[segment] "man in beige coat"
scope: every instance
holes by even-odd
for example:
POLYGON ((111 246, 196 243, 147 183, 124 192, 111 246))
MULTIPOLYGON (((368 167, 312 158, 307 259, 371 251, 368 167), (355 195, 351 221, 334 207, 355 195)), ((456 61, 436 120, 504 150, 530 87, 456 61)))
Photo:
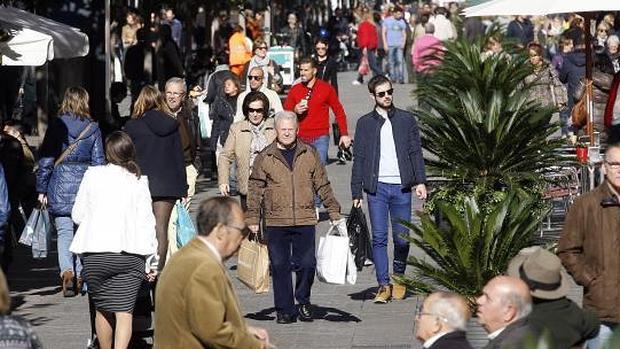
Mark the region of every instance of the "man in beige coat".
POLYGON ((234 199, 225 197, 210 198, 201 204, 197 220, 199 235, 176 253, 163 270, 156 289, 154 349, 230 348, 251 349, 269 347, 269 339, 266 330, 246 325, 236 296, 223 264, 224 260, 235 254, 249 231, 244 223, 244 215, 239 205, 234 199))

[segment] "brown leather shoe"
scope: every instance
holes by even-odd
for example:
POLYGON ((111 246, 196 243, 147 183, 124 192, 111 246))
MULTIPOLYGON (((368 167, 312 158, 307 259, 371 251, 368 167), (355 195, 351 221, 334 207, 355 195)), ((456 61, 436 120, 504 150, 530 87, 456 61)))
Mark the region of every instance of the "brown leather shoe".
POLYGON ((76 294, 79 294, 84 295, 83 288, 83 281, 82 277, 77 277, 76 280, 76 294))
POLYGON ((69 270, 67 270, 62 273, 62 288, 63 296, 66 297, 73 297, 76 295, 75 288, 74 275, 73 271, 69 270))

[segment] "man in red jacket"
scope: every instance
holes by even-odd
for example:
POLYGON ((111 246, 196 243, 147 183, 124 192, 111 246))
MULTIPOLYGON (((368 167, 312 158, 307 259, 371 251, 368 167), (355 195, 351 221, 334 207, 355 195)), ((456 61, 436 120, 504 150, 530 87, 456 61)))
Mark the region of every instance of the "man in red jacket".
MULTIPOLYGON (((367 55, 368 62, 369 66, 373 73, 373 76, 379 75, 383 75, 381 68, 377 63, 376 52, 378 45, 378 37, 377 28, 372 18, 372 12, 367 9, 365 9, 363 13, 363 20, 358 27, 358 35, 357 39, 358 47, 362 49, 362 53, 367 55)), ((363 75, 358 74, 358 79, 354 81, 354 85, 361 85, 363 82, 363 75)))
POLYGON ((348 148, 351 143, 351 139, 348 135, 347 122, 345 112, 333 86, 326 82, 316 78, 317 71, 315 62, 310 58, 305 58, 300 61, 300 75, 301 83, 294 85, 291 89, 284 103, 284 109, 295 112, 298 118, 299 125, 298 138, 309 144, 313 145, 317 150, 322 164, 326 165, 330 137, 329 132, 330 128, 329 108, 333 111, 340 130, 339 144, 341 148, 348 148))

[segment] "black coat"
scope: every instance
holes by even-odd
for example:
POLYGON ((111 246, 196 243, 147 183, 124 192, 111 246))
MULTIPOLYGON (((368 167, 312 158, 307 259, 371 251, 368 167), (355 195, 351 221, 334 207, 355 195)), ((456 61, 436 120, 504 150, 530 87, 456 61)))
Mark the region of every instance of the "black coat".
POLYGON ((179 124, 174 118, 156 110, 149 110, 139 118, 130 120, 125 124, 125 131, 131 136, 136 148, 136 157, 143 174, 148 177, 150 193, 152 197, 159 197, 180 198, 187 195, 187 185, 183 151, 179 131, 179 124))
POLYGON ((333 60, 330 57, 325 60, 320 62, 316 59, 317 65, 317 78, 329 83, 333 86, 338 95, 338 83, 337 76, 338 70, 337 63, 333 60))
POLYGON ((441 337, 431 345, 428 349, 472 349, 472 347, 466 338, 466 333, 463 331, 456 331, 448 333, 441 337))
POLYGON ((210 117, 213 121, 211 136, 211 147, 215 150, 219 139, 220 144, 224 145, 228 136, 229 130, 234 120, 234 117, 236 113, 237 101, 238 95, 234 97, 230 97, 223 95, 221 95, 216 98, 214 103, 211 106, 210 113, 210 117))
POLYGON ((547 330, 555 349, 567 349, 581 344, 586 340, 595 337, 598 333, 600 326, 600 321, 598 317, 594 312, 582 309, 572 301, 566 298, 549 301, 535 300, 532 313, 529 316, 531 324, 540 334, 547 330))
POLYGON ((537 331, 531 326, 528 316, 508 325, 497 337, 488 342, 484 349, 522 349, 527 341, 534 340, 537 338, 537 331))

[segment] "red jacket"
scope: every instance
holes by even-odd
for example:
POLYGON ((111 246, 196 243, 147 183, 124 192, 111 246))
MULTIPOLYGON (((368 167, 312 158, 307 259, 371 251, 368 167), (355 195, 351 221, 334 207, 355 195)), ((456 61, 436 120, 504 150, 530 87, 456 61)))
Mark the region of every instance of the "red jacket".
MULTIPOLYGON (((311 143, 321 136, 329 135, 330 128, 329 107, 334 112, 336 120, 339 126, 341 135, 348 135, 346 116, 342 105, 339 100, 335 90, 330 84, 319 79, 315 79, 310 98, 308 102, 308 110, 303 114, 297 116, 300 120, 298 137, 306 142, 311 143)), ((291 88, 283 106, 285 110, 294 112, 294 108, 307 94, 309 90, 305 84, 299 83, 291 88)))
POLYGON ((372 23, 368 21, 363 21, 358 27, 358 37, 357 42, 359 48, 367 48, 373 50, 377 48, 378 44, 378 37, 377 30, 376 26, 372 23))

